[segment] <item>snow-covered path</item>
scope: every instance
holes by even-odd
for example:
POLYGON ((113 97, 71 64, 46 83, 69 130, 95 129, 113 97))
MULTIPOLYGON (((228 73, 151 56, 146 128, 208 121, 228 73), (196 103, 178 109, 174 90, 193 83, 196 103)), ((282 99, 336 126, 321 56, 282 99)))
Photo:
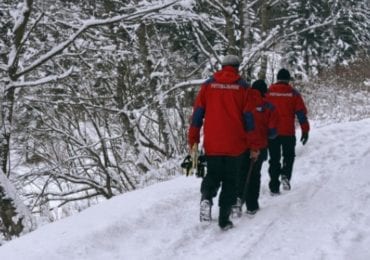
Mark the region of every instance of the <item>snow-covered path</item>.
POLYGON ((270 197, 267 186, 268 178, 264 164, 260 202, 261 209, 255 217, 251 218, 245 216, 234 221, 236 227, 226 232, 219 230, 217 223, 218 208, 214 207, 212 212, 215 219, 211 225, 201 225, 198 221, 200 179, 182 177, 114 198, 71 217, 43 227, 29 234, 0 247, 0 259, 24 260, 29 259, 163 259, 303 259, 346 259, 351 260, 370 259, 370 119, 357 122, 337 124, 319 128, 313 127, 309 141, 305 147, 297 143, 297 154, 292 183, 292 190, 277 197, 270 197))

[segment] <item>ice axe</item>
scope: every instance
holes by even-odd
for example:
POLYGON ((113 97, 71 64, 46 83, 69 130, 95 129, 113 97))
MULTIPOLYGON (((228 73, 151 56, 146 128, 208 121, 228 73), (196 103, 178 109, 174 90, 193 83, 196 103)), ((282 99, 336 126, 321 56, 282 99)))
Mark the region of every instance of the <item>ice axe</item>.
POLYGON ((243 205, 246 200, 247 195, 250 182, 250 180, 253 170, 254 165, 256 161, 256 159, 251 158, 250 161, 250 163, 246 178, 244 187, 241 200, 241 205, 243 205))

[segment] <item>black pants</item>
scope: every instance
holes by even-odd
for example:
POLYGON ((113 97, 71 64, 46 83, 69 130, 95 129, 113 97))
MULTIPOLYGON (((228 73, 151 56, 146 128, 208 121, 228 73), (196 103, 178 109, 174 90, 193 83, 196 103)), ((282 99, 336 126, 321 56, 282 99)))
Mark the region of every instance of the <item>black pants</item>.
POLYGON ((284 176, 290 180, 292 176, 292 173, 295 155, 295 150, 296 140, 295 136, 279 136, 274 139, 269 140, 269 157, 270 155, 269 164, 269 169, 268 169, 270 177, 269 187, 272 192, 279 192, 279 188, 280 184, 279 177, 284 176), (281 163, 281 158, 283 159, 282 164, 281 163))
POLYGON ((201 184, 201 188, 202 200, 205 199, 212 201, 212 200, 217 194, 219 188, 221 183, 221 192, 219 198, 219 206, 223 208, 229 208, 236 203, 236 193, 237 177, 239 176, 242 160, 245 156, 243 155, 234 157, 232 156, 206 156, 207 164, 207 174, 203 180, 201 184))
POLYGON ((247 189, 246 197, 245 198, 246 206, 248 210, 255 210, 259 208, 259 204, 258 201, 260 193, 261 179, 261 170, 263 162, 267 159, 267 149, 262 149, 257 161, 254 163, 248 184, 247 181, 247 175, 250 167, 251 161, 249 158, 249 152, 245 154, 245 158, 243 160, 240 174, 238 180, 237 197, 242 198, 245 189, 247 189))

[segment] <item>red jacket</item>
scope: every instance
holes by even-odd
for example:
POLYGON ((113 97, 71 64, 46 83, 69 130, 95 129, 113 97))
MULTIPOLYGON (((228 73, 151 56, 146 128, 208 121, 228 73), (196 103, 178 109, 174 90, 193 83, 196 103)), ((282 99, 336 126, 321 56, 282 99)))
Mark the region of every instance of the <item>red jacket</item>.
POLYGON ((255 94, 254 98, 256 102, 256 107, 253 113, 256 123, 256 127, 258 127, 257 131, 262 135, 263 139, 263 146, 265 149, 268 145, 268 139, 273 139, 278 135, 277 131, 278 125, 278 114, 276 109, 274 105, 270 103, 267 99, 263 97, 258 90, 254 90, 255 94))
POLYGON ((248 84, 242 79, 235 68, 230 66, 225 66, 223 69, 215 73, 210 79, 203 83, 195 101, 191 122, 188 134, 188 139, 190 147, 195 143, 200 143, 200 130, 203 125, 204 139, 204 147, 206 155, 215 155, 238 156, 250 148, 256 150, 261 149, 263 145, 263 141, 260 134, 256 131, 253 113, 253 107, 255 103, 249 94, 250 89, 248 84))
POLYGON ((307 110, 303 100, 299 92, 287 83, 283 82, 277 82, 269 87, 267 94, 267 100, 273 104, 276 108, 278 112, 279 118, 278 131, 278 135, 285 136, 295 136, 295 116, 296 116, 303 132, 308 133, 310 129, 309 122, 307 118, 307 110))

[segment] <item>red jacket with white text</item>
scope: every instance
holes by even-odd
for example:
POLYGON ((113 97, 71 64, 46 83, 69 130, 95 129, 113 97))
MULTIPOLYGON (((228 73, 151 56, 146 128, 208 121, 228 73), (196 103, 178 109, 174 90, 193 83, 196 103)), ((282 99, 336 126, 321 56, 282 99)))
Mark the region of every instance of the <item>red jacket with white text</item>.
POLYGON ((261 133, 263 137, 263 146, 265 149, 268 145, 268 139, 274 139, 278 134, 277 132, 279 119, 277 111, 274 105, 269 102, 266 98, 262 97, 261 93, 257 90, 253 89, 251 90, 254 91, 254 99, 256 103, 256 107, 253 112, 256 123, 256 127, 260 128, 256 130, 261 133))
POLYGON ((272 103, 276 107, 278 114, 279 118, 278 129, 278 135, 283 136, 295 136, 295 118, 296 116, 301 127, 302 133, 308 133, 310 129, 309 122, 307 118, 307 110, 302 97, 298 91, 289 84, 285 82, 279 82, 272 84, 269 88, 266 96, 268 101, 272 103))
POLYGON ((188 139, 190 147, 195 143, 200 143, 200 131, 203 125, 205 155, 216 155, 237 156, 249 149, 260 150, 263 146, 263 136, 257 131, 258 127, 256 127, 253 112, 256 104, 251 94, 249 94, 251 90, 248 83, 242 79, 238 73, 237 69, 231 66, 225 66, 212 77, 202 84, 194 104, 192 117, 188 135, 188 139))

